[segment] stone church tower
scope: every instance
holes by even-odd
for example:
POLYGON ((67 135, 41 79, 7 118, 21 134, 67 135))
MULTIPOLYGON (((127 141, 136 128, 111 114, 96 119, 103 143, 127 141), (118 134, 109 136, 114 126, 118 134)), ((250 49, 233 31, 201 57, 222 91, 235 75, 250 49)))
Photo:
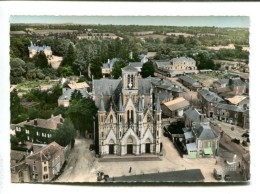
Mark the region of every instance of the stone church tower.
POLYGON ((159 98, 153 99, 152 91, 151 77, 143 79, 139 77, 137 69, 131 66, 128 66, 122 69, 122 79, 115 80, 109 79, 93 80, 93 96, 96 104, 99 109, 98 114, 98 122, 99 152, 101 156, 108 155, 116 155, 123 156, 129 154, 135 155, 148 154, 160 154, 161 120, 161 110, 159 98))

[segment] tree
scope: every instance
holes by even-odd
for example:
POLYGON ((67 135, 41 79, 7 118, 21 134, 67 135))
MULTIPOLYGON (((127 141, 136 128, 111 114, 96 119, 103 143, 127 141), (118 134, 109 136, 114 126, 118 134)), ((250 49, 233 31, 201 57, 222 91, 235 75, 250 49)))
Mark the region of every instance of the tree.
POLYGON ((151 61, 147 61, 149 62, 144 63, 142 69, 141 67, 141 71, 140 75, 141 74, 143 78, 145 78, 149 76, 153 76, 152 77, 154 76, 155 69, 152 62, 151 61))
POLYGON ((77 101, 83 98, 83 97, 80 91, 79 90, 75 90, 71 95, 71 100, 77 100, 77 101))
POLYGON ((82 132, 88 131, 89 132, 93 132, 94 128, 93 123, 94 121, 93 116, 94 118, 97 112, 97 108, 93 100, 89 98, 83 98, 79 100, 72 100, 67 112, 68 116, 71 120, 73 123, 76 130, 82 132))
POLYGON ((52 141, 54 141, 61 145, 62 146, 67 146, 74 138, 76 134, 76 132, 74 126, 72 122, 69 118, 65 118, 63 124, 58 126, 58 130, 56 130, 52 138, 52 141))
POLYGON ((120 70, 126 66, 126 63, 123 61, 116 61, 113 65, 112 72, 113 73, 111 73, 114 79, 118 79, 121 75, 122 74, 122 70, 120 70))
POLYGON ((48 67, 48 61, 46 56, 44 52, 42 50, 36 57, 36 59, 35 66, 40 68, 44 68, 48 67))
POLYGON ((61 63, 61 66, 73 66, 73 62, 75 61, 76 57, 76 52, 75 54, 74 46, 71 44, 70 44, 67 50, 66 54, 63 59, 61 63))
POLYGON ((25 62, 22 60, 18 58, 11 58, 10 61, 10 69, 11 67, 10 74, 10 80, 11 84, 16 84, 21 83, 24 79, 25 72, 26 72, 24 68, 25 62))
POLYGON ((184 36, 183 35, 179 35, 178 39, 177 40, 177 44, 185 44, 186 41, 184 36))
POLYGON ((101 68, 102 63, 100 59, 101 58, 95 57, 97 58, 92 59, 90 68, 91 72, 91 73, 94 77, 94 79, 100 79, 102 77, 101 68))
POLYGON ((10 94, 10 107, 11 119, 11 123, 14 123, 22 112, 22 107, 20 103, 20 97, 19 99, 18 94, 15 88, 10 94))

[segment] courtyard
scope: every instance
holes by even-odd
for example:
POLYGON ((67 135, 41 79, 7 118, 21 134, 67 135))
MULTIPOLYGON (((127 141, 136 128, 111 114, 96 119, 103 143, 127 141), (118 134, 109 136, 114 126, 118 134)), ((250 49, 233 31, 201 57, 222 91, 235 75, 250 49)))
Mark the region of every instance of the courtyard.
POLYGON ((110 177, 114 177, 134 175, 143 174, 175 171, 193 169, 201 169, 202 174, 205 178, 204 182, 217 182, 213 176, 213 170, 220 164, 216 164, 216 158, 206 158, 192 159, 182 158, 179 154, 170 140, 166 137, 162 136, 163 150, 162 148, 163 156, 160 156, 161 161, 131 161, 109 162, 99 162, 95 155, 94 151, 89 151, 89 147, 93 140, 85 139, 76 139, 75 145, 70 154, 67 160, 67 165, 64 171, 61 175, 55 182, 97 182, 97 174, 100 170, 106 174, 110 177), (129 174, 129 169, 131 166, 131 171, 129 174))

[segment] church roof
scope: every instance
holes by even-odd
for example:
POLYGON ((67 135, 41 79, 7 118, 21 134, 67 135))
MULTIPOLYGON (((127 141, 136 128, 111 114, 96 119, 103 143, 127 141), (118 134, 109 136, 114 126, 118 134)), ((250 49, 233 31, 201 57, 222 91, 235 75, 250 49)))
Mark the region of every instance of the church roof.
POLYGON ((123 68, 122 67, 122 71, 131 72, 138 72, 138 70, 134 67, 130 65, 127 66, 123 68))

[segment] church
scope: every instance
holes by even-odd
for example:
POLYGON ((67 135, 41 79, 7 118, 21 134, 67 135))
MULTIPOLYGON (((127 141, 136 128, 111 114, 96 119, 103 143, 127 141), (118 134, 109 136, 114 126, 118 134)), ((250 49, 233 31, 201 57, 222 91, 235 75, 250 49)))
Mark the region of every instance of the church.
POLYGON ((122 67, 122 78, 116 79, 109 79, 105 78, 98 80, 93 80, 93 98, 98 109, 98 134, 98 151, 101 157, 107 155, 116 155, 120 156, 131 155, 156 154, 160 154, 161 120, 161 110, 159 97, 153 95, 153 89, 151 79, 151 77, 145 78, 141 78, 138 74, 138 70, 131 66, 122 67))

